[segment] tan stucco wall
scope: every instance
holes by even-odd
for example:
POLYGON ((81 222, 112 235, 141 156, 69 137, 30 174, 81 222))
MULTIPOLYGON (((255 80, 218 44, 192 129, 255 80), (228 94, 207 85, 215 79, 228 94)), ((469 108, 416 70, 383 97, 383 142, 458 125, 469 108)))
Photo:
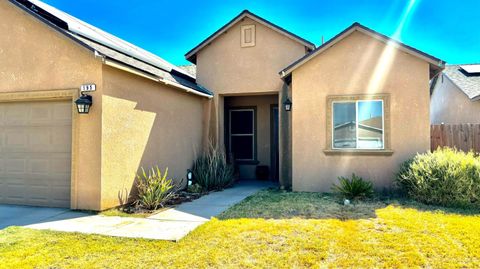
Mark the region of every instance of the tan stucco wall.
POLYGON ((382 60, 382 53, 387 56, 392 54, 384 50, 385 44, 359 32, 355 32, 346 38, 317 56, 293 72, 292 91, 293 99, 292 122, 293 190, 298 191, 330 191, 332 185, 339 176, 349 176, 353 173, 374 181, 377 188, 390 187, 394 174, 398 170, 399 164, 417 152, 426 152, 429 148, 430 129, 429 110, 429 63, 393 48, 393 61, 389 72, 382 76, 382 72, 388 71, 387 64, 377 69, 380 73, 375 73, 377 63, 388 63, 388 60, 382 60), (390 94, 391 148, 394 152, 392 156, 369 155, 326 155, 326 129, 327 95, 375 94, 382 93, 390 94))
POLYGON ((215 93, 212 117, 211 134, 214 138, 219 138, 219 142, 223 144, 223 95, 237 95, 278 93, 283 83, 278 74, 285 67, 304 55, 306 51, 305 46, 271 29, 248 18, 246 18, 232 27, 225 33, 216 38, 213 42, 202 49, 197 54, 197 82, 211 90, 215 93), (255 24, 256 40, 254 47, 241 47, 241 26, 255 24))
MULTIPOLYGON (((225 109, 239 107, 256 107, 256 141, 257 149, 256 147, 258 165, 264 165, 271 166, 271 116, 272 105, 278 104, 278 95, 266 95, 262 96, 243 96, 229 97, 225 98, 225 109)), ((256 165, 240 165, 240 178, 245 179, 255 179, 255 173, 256 165)))
POLYGON ((102 119, 102 200, 101 209, 108 208, 119 204, 119 197, 125 198, 132 189, 137 171, 142 167, 146 168, 157 165, 163 170, 169 167, 169 177, 173 178, 178 182, 185 178, 186 170, 192 166, 195 157, 202 153, 204 108, 208 99, 201 97, 125 72, 105 66, 103 70, 104 78, 104 95, 102 101, 103 110, 102 119))
POLYGON ((301 44, 271 29, 246 17, 245 20, 238 23, 230 28, 226 33, 219 36, 209 45, 205 47, 197 53, 197 79, 199 83, 214 91, 217 94, 230 94, 264 92, 278 92, 282 84, 278 74, 286 66, 305 54, 305 47, 301 44), (241 25, 256 25, 256 43, 254 47, 240 47, 241 25))
MULTIPOLYGON (((98 209, 100 205, 100 151, 101 97, 102 85, 101 62, 94 59, 93 53, 72 41, 7 1, 0 1, 0 34, 1 38, 0 47, 0 92, 26 92, 23 100, 28 100, 29 96, 34 97, 30 92, 58 90, 59 96, 64 94, 64 90, 78 89, 83 83, 96 83, 98 87, 97 92, 93 93, 94 104, 89 115, 74 116, 74 123, 77 141, 73 143, 74 153, 72 157, 77 164, 72 167, 75 180, 72 184, 72 207, 86 209, 98 209)), ((73 98, 65 96, 61 98, 69 99, 73 98)))
POLYGON ((471 123, 480 123, 480 101, 471 101, 466 94, 463 93, 447 76, 442 74, 438 79, 431 97, 430 111, 432 124, 439 124, 443 123, 448 124, 471 123))

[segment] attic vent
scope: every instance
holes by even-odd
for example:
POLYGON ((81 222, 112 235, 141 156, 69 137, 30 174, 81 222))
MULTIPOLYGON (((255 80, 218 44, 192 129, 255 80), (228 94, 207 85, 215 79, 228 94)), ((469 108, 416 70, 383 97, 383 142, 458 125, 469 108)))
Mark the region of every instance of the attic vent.
POLYGON ((255 25, 245 25, 241 26, 241 47, 251 47, 255 46, 256 33, 255 32, 255 25))
POLYGON ((460 68, 466 73, 470 75, 480 75, 480 64, 475 64, 473 65, 461 65, 460 68))

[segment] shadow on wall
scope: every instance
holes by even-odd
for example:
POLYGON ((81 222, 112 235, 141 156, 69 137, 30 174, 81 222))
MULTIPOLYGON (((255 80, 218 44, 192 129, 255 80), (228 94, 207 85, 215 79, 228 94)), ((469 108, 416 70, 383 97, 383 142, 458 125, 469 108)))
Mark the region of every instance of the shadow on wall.
POLYGON ((156 118, 156 113, 138 110, 136 102, 104 95, 102 101, 103 108, 102 117, 102 180, 102 199, 105 204, 114 204, 118 203, 118 199, 122 202, 126 201, 129 196, 133 186, 138 168, 145 153, 156 118), (108 193, 118 193, 118 196, 112 197, 108 193))
POLYGON ((142 167, 146 170, 157 165, 163 173, 168 166, 169 170, 168 177, 174 179, 177 184, 186 184, 185 178, 186 170, 192 166, 192 161, 196 154, 200 154, 202 138, 202 123, 193 119, 183 119, 184 114, 178 112, 178 110, 165 108, 156 102, 148 101, 132 100, 104 95, 103 100, 103 119, 102 177, 105 181, 102 185, 104 207, 116 206, 132 199, 136 194, 136 176, 142 167))

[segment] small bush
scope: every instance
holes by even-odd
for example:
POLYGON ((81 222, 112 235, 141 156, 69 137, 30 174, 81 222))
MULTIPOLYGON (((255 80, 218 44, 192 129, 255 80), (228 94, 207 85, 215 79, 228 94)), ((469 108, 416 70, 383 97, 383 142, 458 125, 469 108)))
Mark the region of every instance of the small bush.
POLYGON ((353 174, 351 179, 343 177, 338 177, 340 185, 333 185, 332 189, 335 193, 339 194, 343 197, 352 200, 357 200, 367 198, 371 198, 374 193, 373 187, 373 183, 365 180, 361 177, 360 177, 353 174))
POLYGON ((227 159, 224 150, 210 143, 209 147, 204 154, 195 161, 194 165, 192 170, 195 182, 200 185, 203 189, 207 191, 215 190, 219 190, 229 186, 233 183, 233 179, 234 169, 232 165, 227 163, 227 159))
POLYGON ((448 148, 440 148, 435 151, 422 154, 418 154, 411 160, 409 160, 402 164, 396 178, 397 183, 404 192, 413 199, 428 204, 445 206, 468 207, 480 207, 480 158, 471 152, 467 153, 448 148))
POLYGON ((156 166, 155 168, 148 169, 148 175, 142 167, 142 173, 139 175, 137 175, 137 182, 138 196, 135 202, 136 206, 149 210, 155 210, 161 207, 164 207, 165 203, 172 199, 174 197, 176 189, 174 184, 171 179, 167 179, 168 173, 168 167, 163 175, 160 169, 156 166))

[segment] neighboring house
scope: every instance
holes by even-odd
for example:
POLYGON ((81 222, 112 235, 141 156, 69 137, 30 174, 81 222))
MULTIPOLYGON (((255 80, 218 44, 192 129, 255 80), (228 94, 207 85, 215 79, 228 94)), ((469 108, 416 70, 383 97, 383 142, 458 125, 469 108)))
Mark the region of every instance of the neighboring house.
POLYGON ((462 65, 447 65, 441 75, 432 81, 431 89, 432 89, 430 106, 431 120, 432 124, 439 124, 443 123, 448 124, 475 123, 480 123, 480 64, 464 64, 462 65))
POLYGON ((374 181, 377 187, 389 187, 399 164, 416 153, 429 150, 429 80, 442 71, 444 62, 356 23, 316 49, 313 43, 245 10, 186 54, 186 58, 196 65, 179 68, 152 54, 117 38, 37 0, 10 0, 0 2, 0 33, 2 37, 0 48, 0 203, 54 206, 81 209, 102 210, 122 203, 133 189, 135 176, 140 167, 156 165, 169 168, 170 175, 180 181, 211 139, 225 148, 238 167, 241 179, 253 179, 258 165, 269 167, 271 180, 279 180, 282 186, 298 191, 328 191, 338 176, 347 176, 354 173, 374 181), (93 105, 89 114, 78 114, 74 102, 80 96, 79 87, 87 83, 96 85, 96 91, 88 93, 93 97, 93 105), (290 112, 284 107, 288 100, 294 103, 290 112))
POLYGON ((168 166, 170 175, 179 179, 184 178, 195 157, 202 151, 204 107, 212 95, 209 91, 197 85, 193 76, 160 58, 51 7, 39 1, 0 1, 0 32, 1 36, 0 53, 0 203, 7 203, 100 210, 118 205, 129 194, 139 167, 158 165, 163 169, 168 166), (73 102, 79 97, 79 86, 86 83, 96 84, 91 111, 85 115, 78 114, 73 102))
POLYGON ((189 74, 194 77, 196 77, 196 66, 192 64, 188 65, 183 65, 177 66, 180 68, 185 71, 189 74))

